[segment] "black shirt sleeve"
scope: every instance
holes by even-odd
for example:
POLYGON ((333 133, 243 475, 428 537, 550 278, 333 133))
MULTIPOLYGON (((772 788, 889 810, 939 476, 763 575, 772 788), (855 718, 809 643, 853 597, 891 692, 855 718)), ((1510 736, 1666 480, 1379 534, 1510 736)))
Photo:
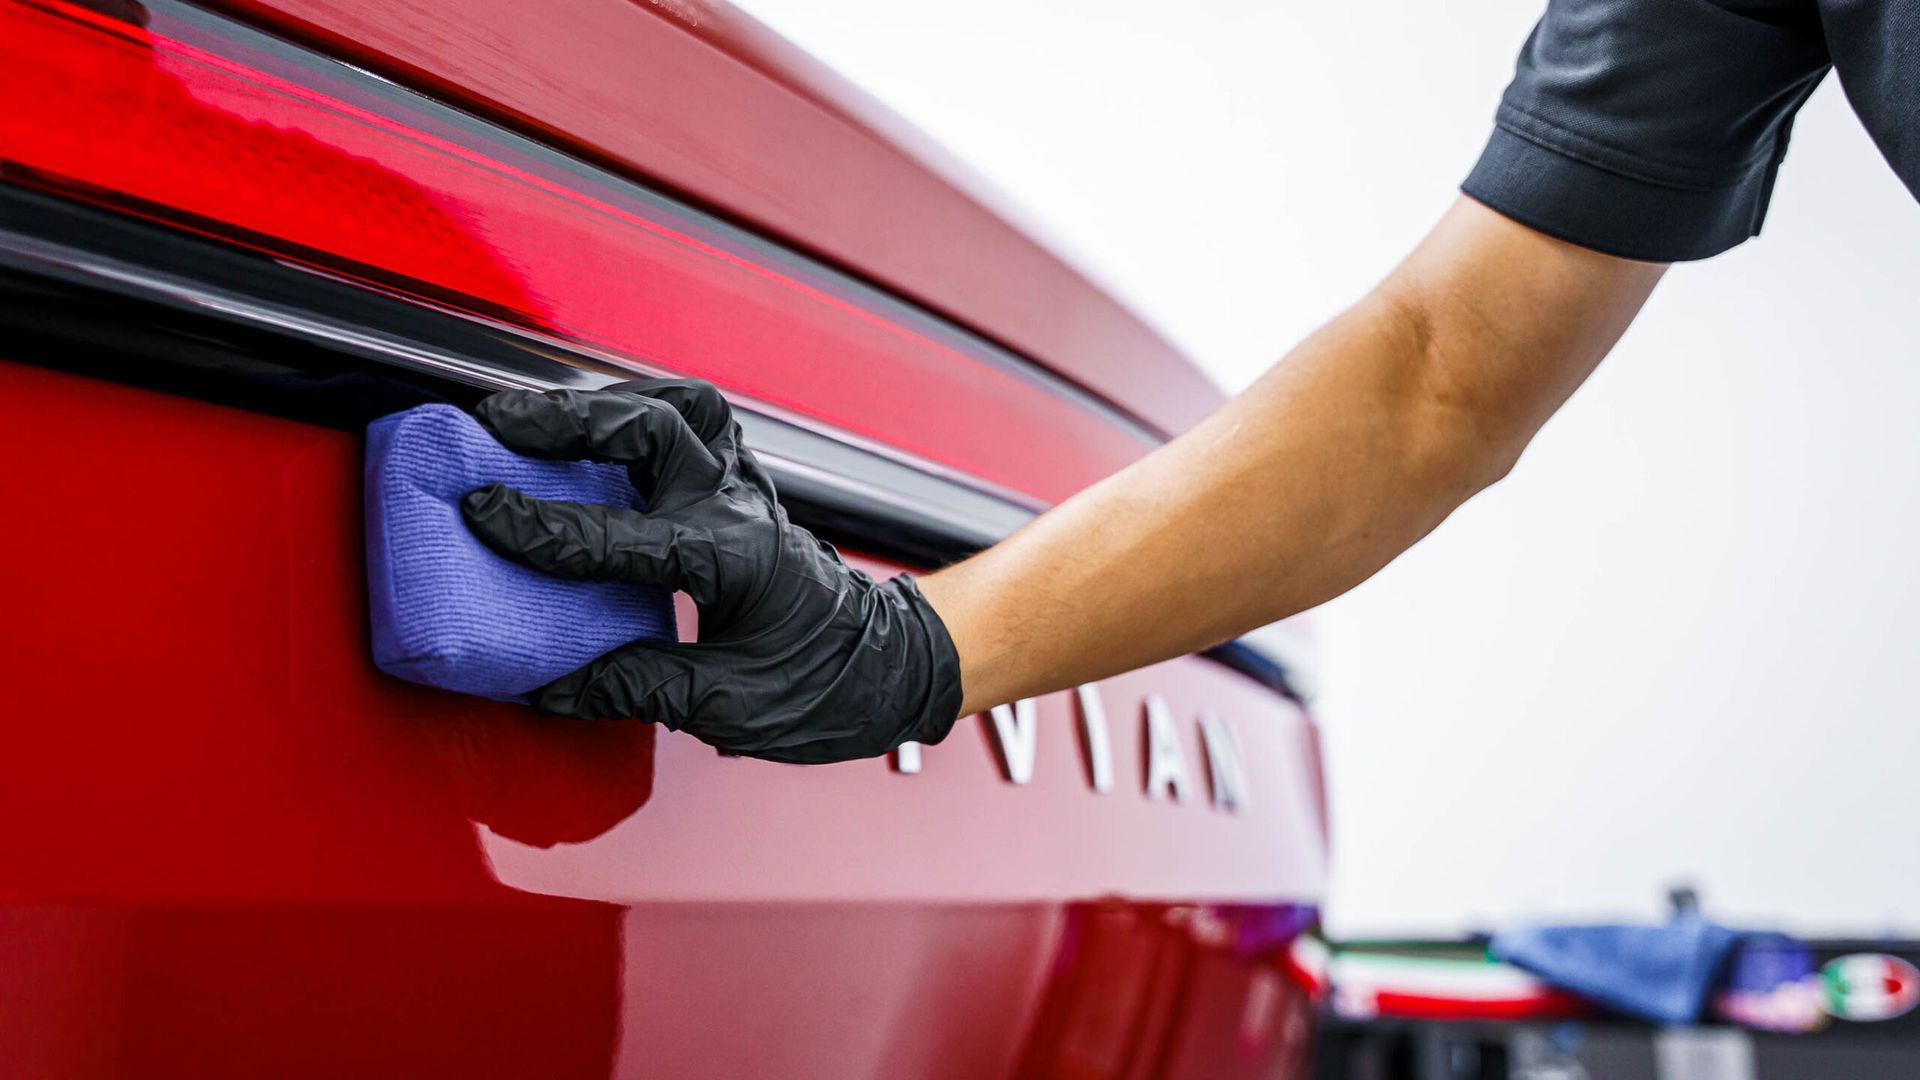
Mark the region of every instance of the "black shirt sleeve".
POLYGON ((1735 246, 1759 231, 1795 112, 1823 77, 1830 64, 1813 0, 1554 0, 1526 43, 1496 116, 1496 129, 1462 191, 1524 225, 1610 255, 1660 262, 1705 258, 1735 246))

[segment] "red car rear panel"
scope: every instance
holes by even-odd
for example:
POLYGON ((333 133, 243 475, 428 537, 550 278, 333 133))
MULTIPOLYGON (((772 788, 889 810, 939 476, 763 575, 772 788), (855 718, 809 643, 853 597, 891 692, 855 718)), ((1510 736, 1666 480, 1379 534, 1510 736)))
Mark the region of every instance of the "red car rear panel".
POLYGON ((1164 431, 1182 430, 1219 403, 1219 392, 1157 333, 995 210, 990 196, 879 105, 730 6, 710 0, 577 0, 564 6, 489 0, 451 5, 424 0, 233 0, 227 6, 368 67, 514 121, 558 145, 633 171, 893 288, 1105 394, 1164 431))
MULTIPOLYGON (((16 706, 0 727, 0 821, 8 822, 1 914, 0 1075, 142 1075, 342 1074, 599 1075, 622 1053, 620 1075, 991 1075, 1006 1071, 1030 1038, 1072 902, 1105 896, 1255 905, 1317 896, 1323 874, 1305 717, 1245 677, 1202 659, 1180 660, 1100 684, 1115 742, 1113 791, 1091 792, 1069 694, 1041 700, 1031 783, 1007 784, 990 720, 966 721, 910 775, 877 761, 807 769, 721 757, 687 737, 633 724, 579 725, 395 682, 366 661, 355 438, 340 432, 35 367, 0 364, 0 451, 36 467, 10 472, 3 495, 33 519, 11 531, 1 645, 16 706), (1144 694, 1171 705, 1193 783, 1185 803, 1145 796, 1144 694), (1248 802, 1235 813, 1214 806, 1196 716, 1208 709, 1232 720, 1247 772, 1248 802)), ((1214 1047, 1235 1056, 1244 1010, 1299 1007, 1268 966, 1240 964, 1214 1047)), ((1126 911, 1144 948, 1184 964, 1228 946, 1160 923, 1158 904, 1126 911)), ((1243 1048, 1254 1060, 1299 1051, 1300 1033, 1278 1024, 1243 1048)))
MULTIPOLYGON (((1211 658, 1189 657, 960 724, 944 744, 896 759, 803 769, 729 757, 645 724, 577 724, 393 681, 367 660, 357 424, 405 401, 502 385, 593 385, 632 370, 702 373, 734 395, 796 512, 878 573, 948 557, 1147 450, 1151 433, 1123 409, 875 289, 683 205, 183 4, 102 4, 113 17, 62 3, 0 0, 0 81, 37 109, 0 115, 0 448, 0 498, 16 510, 0 534, 0 673, 14 698, 0 733, 0 1076, 418 1075, 579 1076, 1299 1076, 1309 1032, 1305 994, 1281 975, 1276 952, 1310 917, 1324 880, 1324 822, 1312 721, 1274 688, 1211 658)), ((645 38, 665 62, 713 36, 631 9, 687 41, 645 38)), ((629 17, 589 5, 575 29, 583 57, 599 55, 590 34, 629 17)), ((742 79, 741 104, 768 92, 738 56, 708 74, 742 79)), ((984 248, 953 261, 989 273, 984 248)))
POLYGON ((1150 436, 1023 375, 1018 363, 899 304, 881 308, 802 263, 765 260, 737 238, 626 186, 594 179, 383 94, 357 80, 327 77, 159 9, 139 28, 65 4, 10 9, 0 59, 0 94, 41 104, 0 118, 0 143, 24 179, 431 300, 454 298, 463 306, 649 367, 716 379, 735 391, 1051 502, 1126 464, 1154 444, 1150 436), (1055 452, 1040 458, 1003 435, 1012 429, 1056 432, 1055 452))

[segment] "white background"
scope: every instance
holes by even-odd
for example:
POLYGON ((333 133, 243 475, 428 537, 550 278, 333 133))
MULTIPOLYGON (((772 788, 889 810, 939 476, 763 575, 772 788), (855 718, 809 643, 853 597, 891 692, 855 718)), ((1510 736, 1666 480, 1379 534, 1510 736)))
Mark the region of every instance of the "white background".
MULTIPOLYGON (((1328 920, 1336 933, 1457 931, 1516 917, 1656 916, 1665 884, 1692 881, 1721 918, 1823 931, 1920 930, 1920 501, 1913 478, 1920 463, 1920 211, 1870 144, 1831 78, 1802 114, 1763 237, 1724 257, 1674 270, 1616 353, 1541 435, 1516 471, 1377 578, 1318 612, 1320 712, 1327 734, 1337 844, 1328 920)), ((1305 3, 1114 0, 745 0, 744 7, 902 112, 998 185, 1078 263, 1153 320, 1228 388, 1239 388, 1385 272, 1454 197, 1541 1, 1305 3)))

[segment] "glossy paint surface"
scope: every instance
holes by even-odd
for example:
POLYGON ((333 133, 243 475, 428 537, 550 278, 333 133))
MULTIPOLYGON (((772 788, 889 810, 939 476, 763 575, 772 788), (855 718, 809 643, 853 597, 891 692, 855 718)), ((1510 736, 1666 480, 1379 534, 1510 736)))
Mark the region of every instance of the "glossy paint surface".
POLYGON ((895 300, 605 174, 579 168, 357 75, 172 3, 149 4, 136 26, 68 4, 0 0, 0 94, 37 107, 0 113, 0 160, 24 183, 201 232, 390 291, 545 333, 605 355, 614 365, 708 377, 727 389, 1044 501, 1056 501, 1147 452, 1155 440, 1111 411, 1035 376, 1025 363, 895 300), (1053 453, 1038 458, 1006 431, 1053 432, 1053 453))
MULTIPOLYGON (((1310 1038, 1309 1003, 1280 960, 1324 886, 1325 824, 1313 723, 1287 700, 1217 664, 1189 657, 1097 685, 1112 746, 1110 790, 1100 788, 1080 698, 1053 694, 1000 721, 970 717, 917 760, 799 768, 731 758, 645 724, 578 724, 385 678, 367 661, 358 438, 349 433, 172 394, 158 358, 143 389, 66 372, 64 346, 21 338, 0 349, 0 493, 15 510, 0 537, 0 815, 0 1078, 124 1076, 1300 1076, 1310 1038), (1162 703, 1185 796, 1149 789, 1149 698, 1162 703), (1203 713, 1228 732, 1246 782, 1237 808, 1213 784, 1203 713)), ((1152 433, 973 334, 742 230, 182 4, 0 2, 0 88, 37 108, 0 111, 0 180, 138 215, 395 297, 576 344, 612 365, 691 372, 844 436, 1046 504, 1145 453, 1152 433)), ((993 337, 1061 349, 1058 370, 1168 427, 1205 396, 1103 301, 884 138, 817 72, 723 8, 581 3, 563 19, 542 8, 313 7, 309 15, 363 20, 352 43, 285 13, 252 12, 357 57, 411 41, 447 90, 476 101, 524 91, 529 125, 611 161, 615 142, 749 219, 778 225, 877 277, 947 297, 993 337), (696 97, 629 93, 628 77, 683 78, 696 97), (855 215, 834 179, 858 167, 855 215)))
POLYGON ((1070 694, 1040 701, 1032 782, 1006 784, 991 722, 966 720, 909 775, 878 761, 808 768, 721 757, 690 738, 638 724, 587 725, 540 718, 521 708, 419 688, 378 674, 366 659, 357 439, 337 431, 13 363, 0 370, 0 450, 41 466, 7 475, 5 496, 60 537, 17 528, 9 534, 7 682, 26 703, 85 710, 85 723, 8 723, 2 819, 39 823, 0 868, 9 895, 170 898, 468 898, 513 892, 628 902, 691 899, 1029 899, 1118 893, 1152 899, 1312 898, 1322 874, 1306 720, 1294 707, 1233 672, 1199 659, 1174 661, 1099 684, 1115 745, 1114 791, 1089 791, 1070 694), (1141 702, 1149 690, 1166 698, 1192 779, 1186 802, 1146 798, 1141 702), (1230 814, 1211 805, 1197 715, 1218 712, 1232 727, 1251 777, 1249 807, 1230 814), (107 570, 78 538, 118 539, 107 570))
MULTIPOLYGON (((1040 703, 1032 782, 1008 784, 989 722, 968 719, 909 776, 878 760, 811 769, 720 757, 694 741, 641 724, 576 724, 413 686, 379 675, 366 660, 357 439, 344 433, 36 367, 0 364, 0 453, 23 464, 0 478, 0 499, 33 511, 4 534, 0 675, 17 705, 0 718, 0 899, 0 1076, 408 1073, 595 1075, 741 1075, 747 1065, 785 1075, 993 1075, 1053 1037, 1040 1019, 1074 954, 1068 924, 1096 896, 1129 897, 1116 908, 1178 968, 1242 1006, 1189 1020, 1230 1028, 1203 1048, 1263 1062, 1296 1027, 1297 991, 1270 978, 1269 963, 1165 915, 1165 900, 1221 902, 1260 916, 1318 895, 1324 875, 1308 721, 1283 700, 1206 660, 1186 659, 1101 684, 1116 749, 1114 790, 1091 791, 1066 694, 1040 703), (1149 690, 1167 699, 1193 776, 1185 803, 1147 798, 1140 702, 1149 690), (1238 813, 1212 805, 1196 718, 1205 709, 1228 720, 1243 750, 1250 798, 1238 813)), ((1137 1053, 1168 1055, 1178 1023, 1137 1053)), ((1186 1002, 1186 974, 1153 991, 1186 1002)))
POLYGON ((451 5, 425 0, 233 0, 223 5, 385 74, 514 121, 558 144, 613 163, 884 284, 1092 387, 1165 430, 1182 430, 1219 403, 1220 393, 1158 334, 998 213, 963 176, 886 110, 726 4, 695 0, 569 0, 562 4, 491 0, 451 5))

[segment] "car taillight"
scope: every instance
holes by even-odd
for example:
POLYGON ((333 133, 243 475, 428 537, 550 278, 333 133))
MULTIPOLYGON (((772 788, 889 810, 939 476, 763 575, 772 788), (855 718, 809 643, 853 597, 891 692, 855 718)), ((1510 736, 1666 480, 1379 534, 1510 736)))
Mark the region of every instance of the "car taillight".
POLYGON ((1107 408, 982 341, 871 288, 645 189, 347 67, 174 0, 103 0, 90 8, 53 0, 0 0, 0 155, 0 178, 198 232, 327 274, 584 348, 623 367, 705 376, 747 397, 1044 500, 1057 499, 1139 456, 1156 438, 1107 408))

